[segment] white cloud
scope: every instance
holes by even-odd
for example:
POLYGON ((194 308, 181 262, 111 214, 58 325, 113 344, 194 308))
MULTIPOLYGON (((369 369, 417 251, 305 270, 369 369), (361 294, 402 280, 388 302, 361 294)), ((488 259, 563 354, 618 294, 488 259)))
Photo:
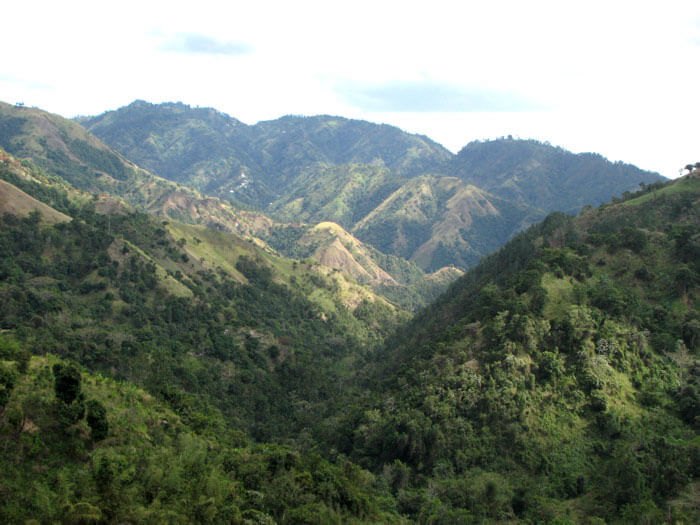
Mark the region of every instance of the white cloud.
POLYGON ((700 76, 696 66, 700 61, 700 6, 688 1, 646 2, 522 2, 398 1, 341 3, 299 0, 295 2, 137 2, 129 0, 113 4, 67 1, 59 3, 27 0, 3 6, 4 26, 0 41, 4 53, 0 74, 0 99, 10 102, 20 101, 68 116, 99 113, 139 98, 154 102, 178 100, 194 105, 213 106, 249 123, 290 113, 331 113, 395 124, 428 135, 455 150, 474 139, 511 134, 548 140, 576 151, 590 150, 674 177, 677 167, 698 159, 695 123, 700 120, 696 91, 700 76))

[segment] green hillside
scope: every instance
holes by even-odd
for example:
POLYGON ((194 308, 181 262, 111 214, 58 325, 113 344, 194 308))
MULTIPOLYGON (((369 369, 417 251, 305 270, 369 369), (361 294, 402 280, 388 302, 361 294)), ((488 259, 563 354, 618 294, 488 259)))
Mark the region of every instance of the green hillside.
POLYGON ((185 183, 206 193, 263 207, 289 192, 297 177, 316 165, 331 165, 378 162, 400 175, 418 174, 450 158, 449 152, 428 138, 405 133, 395 127, 330 116, 303 117, 289 116, 248 126, 235 119, 210 108, 191 108, 181 103, 151 104, 138 100, 128 106, 96 116, 77 119, 83 126, 139 165, 169 179, 185 183))
POLYGON ((151 104, 140 101, 95 117, 80 117, 79 122, 131 160, 160 175, 226 200, 246 203, 284 222, 335 222, 384 253, 409 259, 428 272, 450 265, 467 268, 511 238, 514 234, 553 211, 577 211, 587 204, 598 205, 639 186, 663 180, 661 176, 591 154, 577 155, 541 142, 509 139, 471 143, 455 156, 426 137, 406 133, 394 127, 324 115, 311 117, 290 116, 249 126, 212 109, 192 108, 179 103, 151 104), (470 197, 444 196, 445 192, 462 193, 475 186, 493 209, 488 213, 470 197), (428 192, 416 186, 423 186, 428 177, 432 181, 428 192), (454 176, 462 182, 460 190, 455 190, 454 176), (387 213, 386 200, 393 202, 393 209, 387 213), (417 204, 412 197, 416 191, 421 195, 417 204), (452 197, 452 208, 446 207, 452 197))
POLYGON ((600 155, 590 153, 574 154, 561 148, 533 140, 504 139, 472 142, 466 146, 453 158, 449 170, 451 174, 509 201, 524 204, 550 212, 557 211, 576 213, 585 205, 597 206, 627 192, 639 189, 639 183, 649 184, 665 180, 657 174, 641 170, 634 166, 620 162, 612 163, 600 155))
POLYGON ((569 523, 618 522, 630 523, 693 522, 698 521, 698 398, 700 333, 700 178, 685 178, 658 188, 644 190, 622 203, 587 210, 577 218, 556 214, 520 235, 457 282, 444 296, 400 331, 377 356, 374 371, 367 374, 364 386, 373 393, 349 410, 337 433, 337 445, 358 463, 387 477, 401 512, 422 523, 470 523, 484 520, 569 523))
POLYGON ((134 165, 84 129, 74 122, 38 109, 14 106, 0 102, 0 147, 18 159, 30 159, 46 176, 65 180, 74 188, 93 194, 107 194, 121 198, 139 210, 189 222, 203 224, 246 235, 263 230, 269 225, 270 220, 261 215, 237 209, 218 199, 204 196, 191 188, 174 183, 153 175, 134 165))
POLYGON ((345 460, 332 463, 315 454, 302 453, 287 446, 249 443, 241 432, 223 430, 225 422, 219 418, 217 431, 201 432, 143 390, 130 384, 83 371, 51 355, 30 358, 15 341, 0 333, 0 375, 3 381, 1 443, 4 452, 0 461, 0 520, 7 523, 401 523, 398 514, 382 508, 381 500, 392 500, 375 486, 373 475, 345 460))
POLYGON ((155 105, 142 101, 136 101, 128 106, 96 117, 83 117, 76 120, 115 149, 124 154, 143 168, 173 181, 182 182, 205 193, 250 203, 268 202, 275 194, 261 181, 262 167, 247 151, 249 126, 235 119, 209 108, 192 108, 180 103, 155 105))
MULTIPOLYGON (((23 343, 77 360, 82 364, 147 387, 151 392, 176 402, 182 411, 204 413, 212 406, 258 437, 293 437, 303 426, 304 412, 316 402, 323 406, 350 373, 352 362, 383 338, 404 313, 368 289, 315 262, 286 260, 231 234, 130 212, 107 215, 94 213, 99 200, 71 202, 70 195, 54 188, 62 212, 72 214, 74 220, 46 226, 36 211, 25 218, 5 214, 0 220, 0 253, 11 254, 0 262, 0 329, 13 331, 23 343), (300 415, 297 427, 285 419, 296 411, 300 415), (328 381, 316 382, 325 373, 328 381)), ((40 198, 54 194, 37 181, 24 181, 23 190, 40 198)))
MULTIPOLYGON (((272 220, 260 213, 242 209, 216 197, 208 197, 191 188, 155 176, 129 163, 76 123, 39 110, 2 104, 0 108, 0 143, 17 156, 25 156, 32 160, 31 175, 17 176, 10 181, 15 183, 28 177, 61 186, 61 181, 67 181, 69 187, 84 191, 82 200, 89 200, 96 191, 100 194, 95 204, 97 211, 115 213, 115 207, 127 207, 184 223, 195 224, 241 235, 260 244, 259 239, 269 240, 284 255, 300 258, 311 256, 314 250, 297 249, 286 241, 280 242, 280 232, 288 230, 287 225, 272 220), (78 152, 95 147, 113 161, 109 166, 100 164, 96 156, 80 157, 69 148, 78 152)), ((411 310, 424 305, 445 288, 445 280, 427 280, 422 274, 407 281, 397 274, 396 279, 400 284, 399 290, 391 287, 385 289, 375 283, 374 290, 385 295, 402 307, 411 310)), ((386 260, 386 255, 360 247, 375 266, 378 260, 386 260)), ((195 113, 216 122, 228 118, 210 110, 195 113)), ((181 114, 189 115, 184 106, 175 104, 174 118, 181 114)), ((385 271, 401 266, 381 263, 385 271)), ((343 266, 337 267, 329 266, 326 270, 344 270, 343 266)), ((166 130, 170 121, 159 122, 166 130)), ((131 108, 139 115, 138 110, 144 103, 131 108)))
POLYGON ((473 266, 484 255, 498 248, 519 231, 543 217, 543 212, 524 205, 515 205, 489 194, 454 177, 421 176, 409 180, 390 195, 368 214, 355 224, 352 230, 360 239, 384 252, 406 258, 427 271, 434 271, 450 264, 464 269, 473 266))
MULTIPOLYGON (((315 192, 290 194, 278 212, 289 214, 300 198, 305 220, 318 221, 325 211, 352 228, 332 221, 281 223, 141 170, 69 121, 34 109, 0 106, 0 143, 29 157, 21 160, 0 150, 0 446, 0 521, 10 523, 527 523, 695 523, 699 521, 700 308, 700 178, 697 170, 673 182, 648 184, 596 209, 587 205, 577 217, 555 212, 520 234, 541 212, 525 204, 517 206, 454 175, 416 173, 369 160, 356 152, 312 162, 295 177, 315 192), (448 266, 428 275, 418 267, 438 268, 444 259, 488 249, 505 230, 515 237, 452 284, 436 301, 411 318, 397 304, 419 307, 460 272, 448 266), (119 180, 117 168, 80 155, 82 141, 123 164, 127 178, 119 180), (411 253, 412 263, 363 243, 371 235, 388 251, 411 253), (337 194, 325 187, 337 180, 337 194), (489 235, 475 238, 479 226, 489 235)), ((304 118, 278 122, 282 130, 312 138, 298 152, 325 151, 352 130, 352 121, 304 118)), ((274 139, 265 139, 286 156, 300 140, 274 139)))

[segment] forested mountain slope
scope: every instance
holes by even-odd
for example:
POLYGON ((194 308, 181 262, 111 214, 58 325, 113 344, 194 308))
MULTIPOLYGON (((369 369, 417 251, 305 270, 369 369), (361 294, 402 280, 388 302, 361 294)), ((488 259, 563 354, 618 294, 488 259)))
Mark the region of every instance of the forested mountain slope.
POLYGON ((660 176, 589 154, 577 155, 539 142, 507 139, 470 144, 455 156, 426 137, 406 133, 394 127, 327 115, 310 117, 289 116, 248 126, 217 111, 170 103, 155 105, 140 101, 95 117, 82 117, 76 120, 130 159, 164 176, 229 201, 246 203, 285 222, 335 222, 379 250, 414 261, 427 272, 446 265, 469 266, 550 211, 575 211, 587 204, 596 205, 644 184, 662 180, 660 176), (483 217, 484 207, 455 196, 460 213, 452 213, 438 195, 445 186, 456 186, 453 177, 460 179, 462 188, 476 187, 488 199, 491 210, 486 221, 473 221, 466 217, 483 217), (429 191, 418 190, 418 210, 410 197, 428 180, 429 191), (391 217, 386 217, 387 199, 393 203, 391 217))
POLYGON ((288 446, 250 443, 242 433, 228 429, 219 415, 213 428, 203 431, 135 385, 84 371, 51 355, 30 357, 16 341, 0 333, 0 419, 0 442, 4 452, 0 458, 0 520, 10 523, 403 523, 394 510, 383 508, 382 501, 391 501, 391 496, 376 487, 374 476, 346 460, 331 462, 315 454, 300 452, 288 446))
POLYGON ((142 211, 247 235, 251 235, 267 229, 272 221, 262 215, 238 209, 219 199, 205 196, 187 186, 179 185, 151 174, 127 160, 82 127, 74 122, 38 109, 14 106, 0 102, 0 147, 19 159, 29 158, 49 176, 62 178, 75 188, 94 194, 108 194, 122 198, 131 205, 142 211))
POLYGON ((378 162, 400 175, 416 175, 447 160, 451 156, 447 150, 425 137, 410 135, 394 127, 330 116, 302 117, 289 116, 248 126, 233 118, 209 108, 192 108, 180 103, 150 104, 143 101, 136 101, 128 106, 93 117, 83 117, 76 120, 136 163, 169 179, 187 183, 204 192, 225 197, 228 192, 238 200, 260 206, 278 198, 287 193, 296 178, 312 166, 378 162))
MULTIPOLYGON (((194 199, 198 192, 145 173, 60 119, 32 109, 0 107, 4 141, 44 166, 0 152, 0 219, 0 441, 6 453, 0 465, 0 515, 4 521, 124 522, 393 523, 575 522, 698 522, 698 433, 700 316, 700 179, 697 172, 668 184, 654 183, 616 203, 583 210, 577 218, 555 212, 484 260, 411 321, 396 307, 355 282, 365 279, 379 288, 424 280, 416 265, 373 251, 336 223, 281 224, 211 198, 194 199), (191 218, 195 201, 261 221, 262 240, 173 218, 145 214, 144 187, 182 196, 182 211, 191 218), (82 139, 126 165, 127 180, 120 181, 72 148, 82 139), (334 272, 312 258, 345 268, 334 272), (281 251, 294 251, 296 261, 278 256, 281 251), (52 166, 65 171, 65 179, 50 172, 52 166)), ((459 221, 477 223, 496 197, 449 175, 419 175, 393 190, 367 216, 396 208, 427 218, 444 206, 459 221)), ((356 172, 347 164, 348 187, 379 168, 356 172)), ((404 301, 415 300, 405 284, 404 301)), ((512 223, 526 220, 528 207, 512 223)))
POLYGON ((296 428, 287 418, 296 411, 301 416, 316 402, 324 404, 351 371, 350 364, 385 336, 404 314, 393 305, 342 275, 311 261, 298 262, 277 256, 233 234, 161 219, 119 208, 117 213, 95 213, 102 199, 85 199, 83 193, 42 182, 40 178, 19 179, 14 168, 0 165, 0 176, 44 204, 73 219, 67 222, 42 221, 43 208, 22 218, 2 213, 0 235, 0 329, 14 331, 23 344, 55 353, 144 386, 204 422, 209 405, 225 413, 230 420, 257 437, 293 437, 305 424, 296 428))
POLYGON ((612 163, 600 155, 590 153, 574 154, 561 148, 536 141, 507 138, 498 140, 472 142, 463 148, 452 160, 449 170, 451 174, 509 201, 534 207, 549 212, 558 211, 577 213, 583 206, 590 205, 596 206, 621 195, 625 192, 639 189, 640 183, 649 184, 664 180, 659 174, 641 170, 634 166, 620 162, 612 163))
POLYGON ((9 200, 0 199, 0 439, 4 452, 0 467, 0 519, 8 524, 27 520, 75 522, 354 523, 401 522, 392 497, 373 475, 337 455, 318 456, 315 437, 329 432, 325 424, 344 403, 342 392, 367 355, 404 315, 393 306, 352 281, 313 262, 287 260, 229 233, 140 214, 116 199, 84 193, 26 161, 21 162, 3 152, 0 161, 0 189, 9 200))
POLYGON ((374 372, 368 375, 364 386, 374 393, 351 409, 337 431, 337 445, 355 461, 387 477, 402 513, 422 522, 459 523, 487 520, 546 522, 560 518, 588 524, 593 517, 630 523, 697 520, 699 390, 700 301, 700 178, 691 176, 640 192, 623 202, 585 211, 578 217, 555 214, 520 235, 456 282, 444 296, 400 331, 377 357, 374 372))
MULTIPOLYGON (((293 257, 313 255, 282 238, 289 226, 270 219, 261 213, 240 209, 221 199, 206 196, 189 187, 159 178, 130 163, 76 123, 37 109, 0 104, 0 145, 16 156, 29 158, 45 171, 43 175, 64 180, 74 187, 89 193, 99 193, 98 207, 116 197, 140 211, 187 223, 200 225, 241 235, 261 245, 261 239, 272 241, 281 253, 293 257)), ((375 291, 386 295, 400 304, 403 308, 414 309, 423 306, 445 288, 446 280, 430 279, 415 267, 409 280, 404 278, 405 271, 393 276, 392 286, 381 286, 375 282, 371 283, 375 291)), ((374 250, 361 247, 374 266, 379 262, 384 271, 391 272, 403 265, 374 250)), ((215 122, 224 118, 216 112, 208 111, 204 114, 215 122)), ((294 229, 308 231, 313 228, 313 224, 295 225, 294 229)), ((345 271, 345 267, 338 265, 327 269, 345 271)), ((87 194, 83 198, 88 200, 92 196, 87 194)))

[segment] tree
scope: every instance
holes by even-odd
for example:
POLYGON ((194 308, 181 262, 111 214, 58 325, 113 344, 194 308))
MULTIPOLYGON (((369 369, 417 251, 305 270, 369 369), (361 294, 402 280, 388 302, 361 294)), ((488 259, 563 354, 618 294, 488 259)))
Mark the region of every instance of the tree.
POLYGON ((75 364, 65 365, 59 363, 54 365, 53 370, 55 381, 54 385, 56 397, 60 400, 69 405, 81 395, 81 375, 75 364))
POLYGON ((95 441, 100 441, 106 437, 108 433, 109 427, 106 415, 106 409, 99 401, 91 400, 87 404, 87 415, 86 420, 92 431, 92 436, 95 441))
POLYGON ((54 387, 57 400, 57 406, 56 406, 58 418, 62 426, 66 428, 76 423, 84 417, 85 411, 84 396, 81 391, 81 376, 80 372, 74 364, 66 365, 58 363, 52 367, 55 379, 54 387))
POLYGON ((15 375, 11 369, 0 363, 0 411, 2 411, 9 400, 11 392, 14 387, 15 379, 15 375))

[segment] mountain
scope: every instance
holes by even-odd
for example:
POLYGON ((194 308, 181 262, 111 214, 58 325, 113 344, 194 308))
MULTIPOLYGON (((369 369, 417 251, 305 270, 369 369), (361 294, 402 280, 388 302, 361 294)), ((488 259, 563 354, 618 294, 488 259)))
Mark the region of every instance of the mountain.
POLYGON ((472 142, 460 150, 449 165, 451 174, 509 201, 538 208, 547 212, 558 211, 576 213, 587 205, 597 206, 626 192, 638 189, 640 183, 649 184, 663 180, 659 175, 622 162, 612 163, 600 155, 590 153, 574 154, 562 148, 532 140, 504 139, 472 142))
POLYGON ((0 252, 12 256, 0 258, 0 439, 4 452, 0 477, 2 522, 58 520, 68 522, 123 521, 305 522, 402 522, 384 489, 375 486, 374 476, 343 458, 323 459, 309 443, 342 398, 341 392, 365 357, 406 314, 354 281, 313 261, 289 260, 276 255, 262 243, 219 230, 138 213, 120 200, 104 195, 89 195, 27 161, 1 152, 0 252))
POLYGON ((368 285, 376 292, 404 308, 413 311, 425 306, 445 290, 452 281, 464 272, 454 267, 443 267, 439 271, 426 275, 417 265, 399 257, 385 254, 360 241, 336 223, 322 222, 313 226, 304 224, 282 226, 271 229, 270 235, 263 237, 268 244, 281 252, 299 259, 310 258, 325 267, 344 273, 359 283, 368 285))
POLYGON ((700 178, 696 173, 669 183, 649 186, 616 204, 587 209, 575 218, 557 212, 518 236, 454 283, 446 294, 397 332, 366 371, 363 396, 338 424, 335 444, 357 463, 386 477, 401 513, 421 523, 502 521, 591 523, 597 519, 612 522, 697 521, 698 439, 700 320, 700 178))
POLYGON ((515 205, 453 177, 422 176, 411 179, 391 194, 368 214, 355 224, 352 230, 360 239, 387 253, 392 253, 410 260, 429 272, 451 264, 464 268, 474 265, 485 254, 497 249, 520 230, 542 218, 543 212, 524 205, 515 205))
POLYGON ((90 193, 109 194, 119 197, 142 211, 160 213, 168 217, 204 224, 248 235, 264 227, 263 223, 271 221, 263 216, 234 208, 229 204, 218 199, 205 196, 186 186, 180 185, 150 174, 127 160, 82 127, 71 121, 35 108, 18 107, 0 102, 0 147, 17 158, 28 158, 49 176, 62 178, 74 188, 90 193))
POLYGON ((449 265, 465 268, 475 264, 481 256, 499 247, 524 227, 544 217, 544 211, 509 202, 453 177, 424 175, 406 179, 398 177, 385 167, 355 164, 346 164, 331 168, 313 168, 299 178, 299 185, 289 194, 271 204, 270 213, 285 220, 302 220, 310 222, 331 221, 339 223, 363 241, 383 252, 410 260, 426 271, 434 271, 449 265))
POLYGON ((418 174, 434 164, 446 161, 451 156, 447 150, 425 137, 408 134, 394 127, 330 116, 304 117, 289 116, 248 126, 235 119, 210 108, 192 108, 180 103, 151 104, 137 100, 128 106, 93 117, 80 117, 77 121, 117 150, 138 164, 166 178, 187 184, 206 193, 260 206, 278 198, 287 192, 290 184, 308 168, 317 165, 331 165, 354 163, 381 163, 399 175, 418 174))
MULTIPOLYGON (((279 237, 275 232, 285 230, 286 226, 260 213, 242 209, 216 197, 206 196, 189 187, 157 177, 126 160, 76 123, 37 109, 1 104, 0 111, 0 144, 16 155, 29 157, 37 165, 46 173, 57 174, 72 187, 87 192, 99 192, 98 207, 115 197, 138 210, 187 223, 201 225, 241 235, 259 242, 263 239, 275 239, 279 237)), ((402 307, 413 309, 423 306, 445 288, 447 283, 444 279, 436 280, 414 275, 409 283, 400 276, 395 286, 381 286, 381 293, 399 302, 402 307)), ((300 251, 278 243, 282 254, 299 256, 300 251)), ((205 117, 217 122, 226 117, 212 111, 202 111, 205 117)), ((387 259, 374 249, 368 257, 387 259)), ((380 292, 379 281, 368 283, 380 292)), ((344 270, 339 266, 328 269, 344 270)), ((312 256, 310 252, 301 257, 312 256)), ((177 104, 176 109, 185 107, 177 104)), ((83 199, 92 198, 86 194, 83 199)), ((390 263, 397 268, 401 265, 390 263)))
POLYGON ((428 272, 450 265, 466 268, 550 211, 576 212, 586 204, 597 205, 645 184, 663 180, 659 175, 620 163, 614 164, 595 154, 575 154, 540 142, 507 139, 471 143, 455 155, 426 137, 406 133, 395 127, 325 115, 310 117, 289 116, 248 126, 213 109, 192 108, 179 103, 153 105, 140 101, 95 117, 81 117, 78 121, 126 157, 160 175, 230 201, 246 203, 282 222, 335 222, 365 242, 386 253, 410 259, 428 272), (452 208, 430 208, 451 201, 452 208), (479 198, 467 197, 478 190, 479 198))
POLYGON ((45 208, 24 218, 8 214, 0 214, 0 251, 11 255, 0 262, 0 329, 17 335, 24 345, 32 345, 80 362, 85 366, 137 384, 177 404, 176 411, 200 412, 210 405, 224 414, 237 427, 260 439, 292 437, 304 427, 304 413, 313 405, 333 398, 332 390, 341 387, 353 361, 361 358, 360 348, 372 348, 407 314, 342 273, 309 260, 299 261, 283 258, 250 240, 219 230, 162 219, 118 207, 109 214, 94 212, 101 200, 89 199, 34 178, 18 180, 0 165, 2 183, 45 203, 56 205, 49 217, 64 214, 71 221, 41 221, 45 208), (295 412, 299 427, 285 419, 295 412), (329 382, 316 383, 325 374, 329 382))
MULTIPOLYGON (((700 317, 700 178, 697 170, 674 182, 657 182, 596 209, 587 207, 576 217, 554 212, 484 259, 413 319, 357 281, 401 291, 410 300, 410 282, 442 279, 457 271, 445 268, 426 278, 414 263, 375 251, 338 223, 279 223, 145 172, 56 116, 0 106, 1 140, 37 161, 0 153, 1 204, 0 263, 0 519, 4 522, 429 523, 592 523, 697 522, 700 317), (83 140, 125 165, 125 180, 98 170, 93 156, 79 157, 83 140), (189 221, 144 212, 149 206, 182 213, 189 221), (236 234, 235 220, 244 221, 261 236, 236 234), (207 215, 220 218, 216 228, 194 223, 207 215)), ((487 218, 498 197, 449 174, 411 175, 371 209, 426 218, 441 206, 465 224, 487 218)))
POLYGON ((142 167, 167 179, 186 184, 207 194, 228 197, 234 196, 242 202, 266 202, 274 198, 274 192, 264 184, 262 167, 249 153, 250 128, 246 124, 210 108, 192 108, 180 103, 155 105, 142 101, 136 101, 116 112, 108 112, 97 117, 82 117, 75 120, 87 129, 142 167))

